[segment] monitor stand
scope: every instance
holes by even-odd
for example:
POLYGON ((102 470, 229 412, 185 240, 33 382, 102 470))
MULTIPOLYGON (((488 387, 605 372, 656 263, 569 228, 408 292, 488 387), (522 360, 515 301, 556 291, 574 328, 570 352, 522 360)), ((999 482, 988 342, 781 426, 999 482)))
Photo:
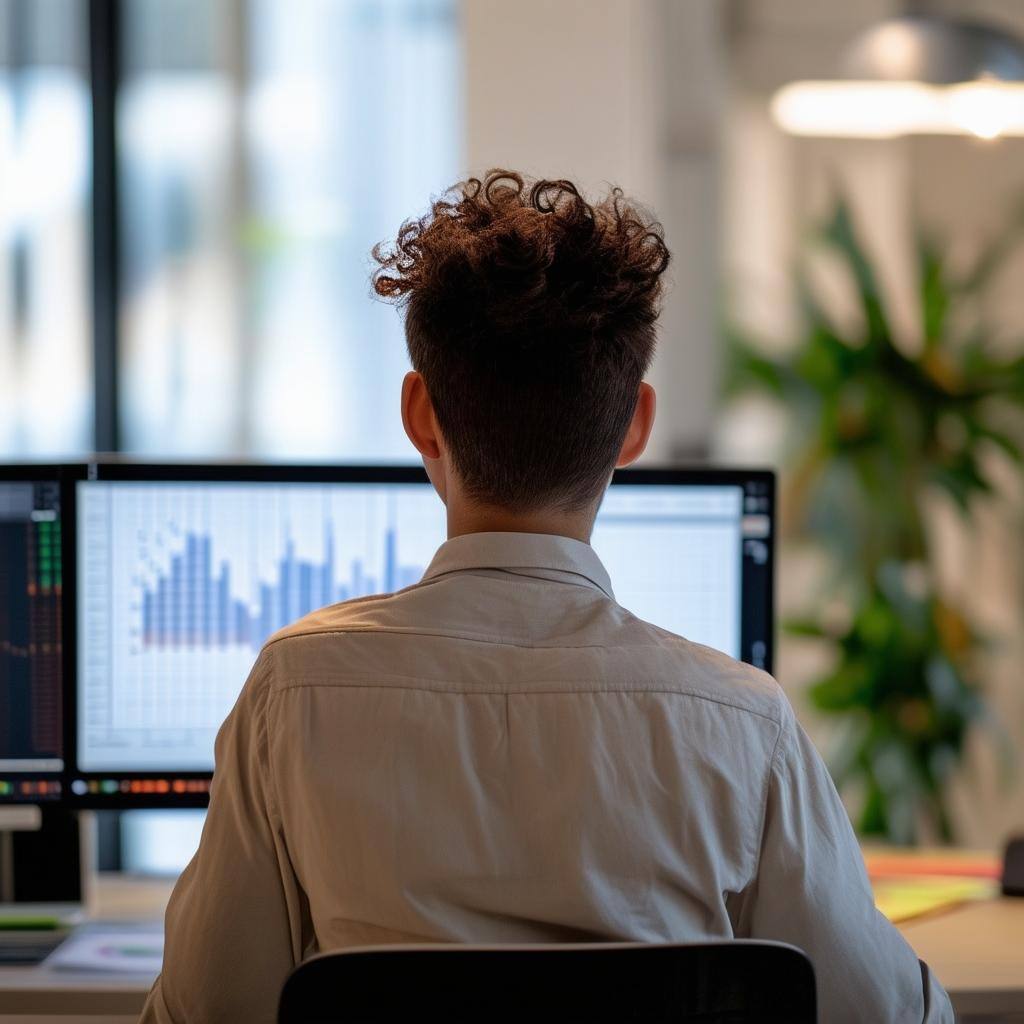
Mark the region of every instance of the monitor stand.
POLYGON ((86 895, 87 863, 92 844, 86 840, 91 817, 60 807, 17 805, 0 807, 0 932, 9 932, 19 927, 27 927, 32 918, 70 924, 82 918, 86 895))

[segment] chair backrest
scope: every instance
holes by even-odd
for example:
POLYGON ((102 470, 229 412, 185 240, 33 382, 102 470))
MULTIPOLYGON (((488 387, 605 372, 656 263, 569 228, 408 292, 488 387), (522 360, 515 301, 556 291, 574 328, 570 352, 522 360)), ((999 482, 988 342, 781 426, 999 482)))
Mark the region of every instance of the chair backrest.
POLYGON ((737 940, 697 944, 577 944, 510 946, 431 945, 367 947, 319 955, 297 966, 285 983, 279 1006, 278 1024, 365 1024, 369 1022, 472 1021, 489 1024, 583 1021, 587 1020, 719 1024, 816 1024, 816 984, 812 965, 803 951, 781 943, 737 940))

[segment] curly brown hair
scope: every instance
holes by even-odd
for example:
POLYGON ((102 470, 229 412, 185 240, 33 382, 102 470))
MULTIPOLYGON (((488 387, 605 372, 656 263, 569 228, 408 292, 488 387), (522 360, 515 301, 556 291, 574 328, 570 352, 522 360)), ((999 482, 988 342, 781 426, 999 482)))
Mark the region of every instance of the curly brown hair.
POLYGON ((482 180, 471 177, 434 202, 428 215, 404 222, 394 243, 374 247, 374 291, 405 306, 406 339, 413 366, 422 374, 453 463, 470 495, 481 503, 521 511, 553 506, 571 512, 591 506, 604 490, 634 412, 640 383, 653 357, 662 275, 671 259, 659 224, 615 187, 595 205, 587 202, 572 181, 532 180, 509 170, 490 170, 482 180))

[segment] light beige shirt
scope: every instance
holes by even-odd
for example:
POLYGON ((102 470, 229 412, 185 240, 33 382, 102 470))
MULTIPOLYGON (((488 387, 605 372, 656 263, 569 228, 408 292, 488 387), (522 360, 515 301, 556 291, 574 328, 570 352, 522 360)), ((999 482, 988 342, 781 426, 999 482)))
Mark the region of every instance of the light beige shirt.
POLYGON ((141 1018, 147 1022, 273 1022, 282 983, 293 966, 312 953, 354 945, 402 942, 694 941, 738 936, 783 940, 805 949, 815 965, 823 1023, 952 1021, 948 997, 894 928, 876 911, 856 838, 825 767, 800 727, 782 690, 768 675, 635 618, 615 602, 608 576, 591 547, 564 537, 521 534, 474 534, 444 543, 420 583, 394 595, 354 600, 315 612, 269 640, 218 737, 212 798, 200 846, 176 887, 167 911, 165 963, 141 1018))

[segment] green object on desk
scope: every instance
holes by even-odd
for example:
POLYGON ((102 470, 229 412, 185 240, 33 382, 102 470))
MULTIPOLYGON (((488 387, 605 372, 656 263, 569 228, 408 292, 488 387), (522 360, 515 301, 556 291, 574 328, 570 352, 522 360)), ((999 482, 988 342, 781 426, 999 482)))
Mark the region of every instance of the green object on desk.
POLYGON ((0 931, 43 931, 56 930, 62 926, 59 918, 47 916, 24 916, 20 917, 0 917, 0 931))

